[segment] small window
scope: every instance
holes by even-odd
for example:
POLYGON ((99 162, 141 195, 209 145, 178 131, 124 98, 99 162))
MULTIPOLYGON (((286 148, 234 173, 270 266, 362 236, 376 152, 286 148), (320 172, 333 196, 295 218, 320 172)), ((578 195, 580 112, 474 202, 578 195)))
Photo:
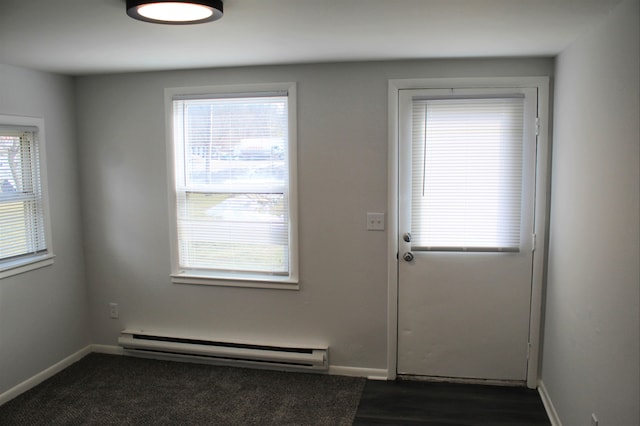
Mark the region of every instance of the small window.
POLYGON ((0 116, 0 278, 20 273, 33 268, 51 264, 50 248, 47 227, 46 199, 42 179, 42 153, 43 141, 41 120, 8 116, 0 116))
POLYGON ((297 279, 295 205, 295 125, 295 100, 292 96, 292 86, 284 90, 235 91, 231 93, 207 92, 196 94, 172 94, 170 99, 172 128, 171 132, 174 176, 173 192, 175 196, 174 227, 174 282, 221 284, 220 280, 294 283, 297 279))
POLYGON ((418 98, 413 100, 412 149, 413 153, 412 192, 412 246, 413 250, 462 251, 518 251, 520 246, 524 118, 524 94, 481 97, 452 97, 418 98))

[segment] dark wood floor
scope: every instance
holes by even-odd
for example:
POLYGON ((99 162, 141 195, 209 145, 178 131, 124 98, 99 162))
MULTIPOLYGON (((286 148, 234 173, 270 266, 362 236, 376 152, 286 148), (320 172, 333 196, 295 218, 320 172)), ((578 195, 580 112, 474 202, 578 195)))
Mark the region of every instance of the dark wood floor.
POLYGON ((551 425, 537 390, 523 388, 410 381, 370 381, 366 383, 354 423, 357 426, 370 425, 405 425, 472 426, 480 425, 525 426, 551 425))

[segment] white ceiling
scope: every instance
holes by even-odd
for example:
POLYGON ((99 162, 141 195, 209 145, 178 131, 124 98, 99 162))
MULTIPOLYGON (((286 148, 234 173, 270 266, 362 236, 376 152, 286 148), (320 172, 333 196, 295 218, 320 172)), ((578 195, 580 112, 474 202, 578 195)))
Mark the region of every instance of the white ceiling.
POLYGON ((603 18, 621 0, 224 0, 224 17, 213 23, 184 26, 157 25, 136 21, 125 15, 125 0, 0 0, 0 63, 74 75, 151 70, 270 64, 399 59, 476 57, 553 56, 603 18))

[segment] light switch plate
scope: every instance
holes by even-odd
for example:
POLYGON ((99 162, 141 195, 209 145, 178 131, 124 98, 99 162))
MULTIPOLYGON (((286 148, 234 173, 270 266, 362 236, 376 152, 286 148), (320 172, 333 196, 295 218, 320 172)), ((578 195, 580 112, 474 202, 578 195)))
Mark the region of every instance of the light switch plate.
POLYGON ((384 231, 385 227, 385 214, 383 213, 367 212, 367 230, 380 231, 384 231))

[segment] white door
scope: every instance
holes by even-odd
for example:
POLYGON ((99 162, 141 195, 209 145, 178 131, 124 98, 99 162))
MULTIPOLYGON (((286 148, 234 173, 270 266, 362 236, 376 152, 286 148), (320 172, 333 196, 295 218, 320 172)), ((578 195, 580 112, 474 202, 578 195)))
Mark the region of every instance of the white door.
POLYGON ((397 374, 404 375, 524 382, 527 377, 532 271, 535 185, 536 129, 537 89, 501 89, 400 90, 399 96, 398 327, 397 374))

